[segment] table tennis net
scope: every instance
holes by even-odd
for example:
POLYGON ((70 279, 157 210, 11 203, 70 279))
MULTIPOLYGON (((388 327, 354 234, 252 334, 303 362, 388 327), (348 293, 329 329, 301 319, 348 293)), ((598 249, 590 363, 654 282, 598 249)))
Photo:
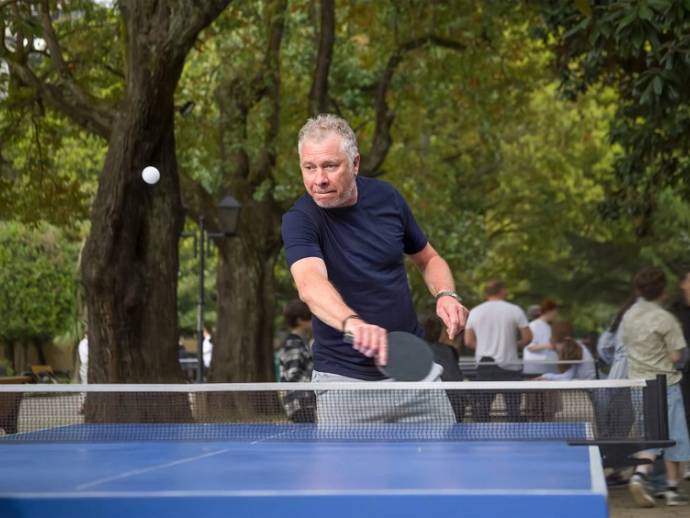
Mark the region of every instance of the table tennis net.
POLYGON ((485 440, 640 440, 656 438, 659 396, 650 392, 650 382, 627 380, 581 382, 557 382, 349 383, 295 383, 160 385, 24 385, 0 386, 0 442, 59 441, 244 440, 248 441, 287 440, 485 440))

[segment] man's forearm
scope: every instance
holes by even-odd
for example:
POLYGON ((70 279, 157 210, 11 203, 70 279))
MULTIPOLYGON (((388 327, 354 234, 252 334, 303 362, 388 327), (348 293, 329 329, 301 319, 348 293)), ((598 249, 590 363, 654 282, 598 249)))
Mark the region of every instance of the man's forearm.
POLYGON ((303 286, 297 286, 301 300, 306 303, 310 310, 319 320, 340 331, 344 320, 351 315, 357 314, 357 312, 346 304, 336 289, 328 280, 321 278, 312 278, 303 286))
POLYGON ((441 291, 447 290, 454 291, 455 289, 455 285, 452 274, 448 265, 444 259, 438 255, 430 259, 423 272, 423 278, 432 296, 434 296, 441 291))
POLYGON ((519 333, 520 337, 517 343, 518 348, 522 348, 531 343, 533 339, 533 335, 529 327, 524 328, 520 328, 519 333))

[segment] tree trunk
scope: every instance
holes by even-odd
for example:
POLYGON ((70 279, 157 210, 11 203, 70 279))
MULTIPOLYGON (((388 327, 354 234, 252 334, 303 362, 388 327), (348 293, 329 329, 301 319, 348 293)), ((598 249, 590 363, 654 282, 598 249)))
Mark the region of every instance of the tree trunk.
MULTIPOLYGON (((89 346, 89 380, 98 383, 151 383, 184 382, 184 377, 177 358, 177 301, 178 239, 183 224, 177 167, 174 128, 174 94, 186 57, 199 31, 211 22, 227 4, 229 0, 208 0, 202 3, 128 1, 120 4, 126 27, 127 46, 126 95, 110 133, 108 152, 91 216, 92 228, 83 250, 82 278, 88 311, 89 346), (141 179, 141 170, 150 165, 157 167, 162 175, 156 185, 149 185, 141 179)), ((85 409, 87 421, 109 421, 116 415, 118 421, 164 421, 176 404, 168 405, 162 395, 158 405, 142 405, 135 397, 99 399, 90 397, 85 409)), ((188 407, 186 411, 175 411, 174 420, 179 421, 191 417, 188 407)), ((185 394, 166 399, 186 398, 185 394)))
MULTIPOLYGON (((105 166, 92 214, 92 229, 84 249, 82 269, 88 312, 89 352, 89 381, 97 383, 159 383, 184 382, 184 377, 177 359, 177 309, 176 286, 178 266, 178 237, 182 223, 174 140, 172 90, 157 104, 147 85, 138 84, 127 109, 118 119, 113 131, 105 166), (146 165, 154 165, 162 172, 158 184, 148 186, 139 175, 146 165)), ((130 396, 120 399, 93 397, 85 407, 88 421, 108 422, 118 415, 117 421, 160 421, 171 405, 160 404, 146 409, 130 396)))
POLYGON ((34 342, 35 347, 37 351, 38 359, 38 363, 41 365, 45 365, 48 363, 45 355, 44 342, 42 339, 38 338, 34 342))
POLYGON ((214 382, 248 382, 273 381, 273 337, 275 305, 274 278, 274 265, 280 246, 280 220, 272 202, 258 202, 244 198, 243 202, 239 237, 226 239, 218 242, 221 259, 218 266, 217 281, 218 294, 224 294, 218 301, 217 341, 209 379, 214 382))
POLYGON ((173 126, 172 88, 158 104, 146 85, 137 84, 127 108, 118 119, 114 128, 104 169, 92 215, 92 229, 84 249, 82 270, 88 313, 89 345, 89 379, 95 382, 170 382, 184 380, 176 356, 177 335, 176 278, 178 263, 177 241, 181 226, 181 203, 179 195, 173 126), (161 172, 161 179, 156 185, 147 185, 140 177, 141 170, 148 165, 155 165, 161 172))

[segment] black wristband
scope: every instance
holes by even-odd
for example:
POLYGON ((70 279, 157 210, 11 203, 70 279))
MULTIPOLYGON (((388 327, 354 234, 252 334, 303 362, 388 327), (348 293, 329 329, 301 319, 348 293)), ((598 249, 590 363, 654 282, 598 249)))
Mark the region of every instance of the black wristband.
POLYGON ((357 319, 362 320, 362 319, 359 315, 355 314, 350 314, 352 315, 349 315, 343 319, 341 327, 343 332, 345 332, 345 327, 347 323, 350 319, 357 319))

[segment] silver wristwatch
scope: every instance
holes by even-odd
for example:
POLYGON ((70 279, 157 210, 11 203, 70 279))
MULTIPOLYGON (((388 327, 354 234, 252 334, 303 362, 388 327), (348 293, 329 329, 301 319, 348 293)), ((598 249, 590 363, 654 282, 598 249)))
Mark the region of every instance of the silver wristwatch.
POLYGON ((461 303, 462 301, 461 297, 454 291, 448 290, 443 290, 438 292, 435 296, 435 300, 438 301, 439 298, 446 296, 452 297, 453 298, 457 301, 461 303))

